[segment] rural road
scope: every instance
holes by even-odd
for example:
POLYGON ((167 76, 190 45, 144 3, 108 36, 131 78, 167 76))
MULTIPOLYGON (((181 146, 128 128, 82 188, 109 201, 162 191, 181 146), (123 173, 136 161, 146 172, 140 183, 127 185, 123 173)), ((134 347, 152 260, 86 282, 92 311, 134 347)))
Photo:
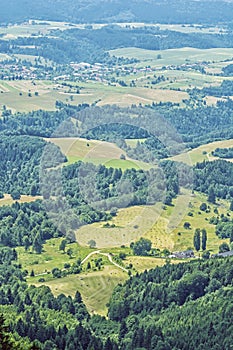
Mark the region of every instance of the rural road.
POLYGON ((128 272, 128 270, 120 265, 113 261, 112 256, 111 257, 110 253, 102 253, 102 252, 98 250, 99 251, 94 251, 90 253, 82 260, 81 264, 82 264, 88 260, 92 255, 98 254, 106 256, 112 264, 124 271, 127 272, 128 272))

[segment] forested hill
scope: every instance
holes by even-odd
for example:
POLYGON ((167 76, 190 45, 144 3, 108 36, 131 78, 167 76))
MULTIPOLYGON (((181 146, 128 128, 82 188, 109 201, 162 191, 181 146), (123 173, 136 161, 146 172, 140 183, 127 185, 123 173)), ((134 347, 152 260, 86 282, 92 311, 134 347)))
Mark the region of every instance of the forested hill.
POLYGON ((233 341, 232 324, 233 292, 232 284, 233 272, 232 258, 224 259, 210 259, 206 261, 197 260, 189 263, 173 264, 168 264, 132 277, 123 285, 116 287, 110 302, 108 320, 98 315, 90 317, 82 301, 80 293, 76 293, 74 298, 60 294, 55 298, 47 286, 35 287, 26 285, 25 278, 28 272, 20 270, 17 260, 17 251, 7 248, 0 248, 1 274, 0 297, 1 302, 0 329, 0 348, 5 350, 9 349, 26 350, 89 350, 184 350, 204 350, 208 349, 217 350, 230 350, 233 341), (18 346, 14 346, 15 338, 19 339, 18 346), (2 326, 5 318, 8 329, 2 326), (14 342, 9 345, 10 339, 14 342))
POLYGON ((228 1, 218 0, 214 1, 172 0, 161 1, 147 0, 135 0, 131 1, 119 0, 98 0, 94 1, 88 0, 80 0, 76 1, 70 0, 41 0, 40 2, 33 0, 29 1, 25 0, 11 0, 7 2, 7 7, 5 1, 1 0, 1 6, 0 23, 20 22, 29 19, 34 19, 76 22, 84 23, 91 22, 112 22, 116 21, 132 22, 137 21, 167 23, 199 23, 210 24, 219 22, 232 21, 233 2, 228 1))
POLYGON ((184 349, 189 350, 203 350, 210 349, 219 350, 231 348, 232 340, 232 259, 211 259, 206 261, 197 261, 185 264, 172 265, 168 264, 164 267, 144 272, 140 275, 131 278, 122 286, 116 288, 110 301, 109 318, 120 323, 120 339, 121 349, 178 350, 184 349))

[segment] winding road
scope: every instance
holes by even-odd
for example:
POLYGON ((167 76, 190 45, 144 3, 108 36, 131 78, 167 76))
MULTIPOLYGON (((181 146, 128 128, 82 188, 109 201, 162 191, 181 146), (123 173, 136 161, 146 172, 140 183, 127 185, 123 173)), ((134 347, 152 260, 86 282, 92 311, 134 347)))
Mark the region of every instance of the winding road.
POLYGON ((109 253, 102 253, 101 251, 97 250, 98 251, 94 251, 90 253, 82 260, 81 264, 85 263, 92 255, 96 255, 97 254, 106 256, 112 264, 124 271, 128 273, 128 270, 115 262, 112 258, 111 254, 109 253))

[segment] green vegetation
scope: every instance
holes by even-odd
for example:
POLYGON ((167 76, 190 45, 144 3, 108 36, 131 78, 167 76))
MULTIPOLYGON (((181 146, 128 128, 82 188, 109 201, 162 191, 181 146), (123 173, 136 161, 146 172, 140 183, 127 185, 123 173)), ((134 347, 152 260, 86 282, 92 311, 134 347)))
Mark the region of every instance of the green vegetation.
POLYGON ((229 159, 233 158, 233 148, 217 148, 212 152, 213 156, 215 156, 216 157, 229 159))
POLYGON ((233 137, 233 66, 232 3, 216 1, 169 1, 163 4, 153 1, 80 1, 62 0, 55 2, 41 0, 39 8, 22 0, 20 5, 13 0, 1 8, 0 47, 0 248, 0 349, 39 350, 132 350, 229 349, 233 343, 232 328, 233 182, 232 143, 233 137))

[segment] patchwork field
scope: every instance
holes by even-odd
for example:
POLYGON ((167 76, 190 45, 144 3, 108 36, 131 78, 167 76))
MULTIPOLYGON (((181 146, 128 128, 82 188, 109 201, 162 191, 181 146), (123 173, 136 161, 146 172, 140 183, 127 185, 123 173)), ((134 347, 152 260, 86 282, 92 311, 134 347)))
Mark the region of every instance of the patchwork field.
MULTIPOLYGON (((49 110, 55 110, 55 102, 58 100, 64 102, 68 102, 70 99, 70 95, 61 94, 56 89, 56 84, 48 81, 36 81, 32 82, 31 80, 23 80, 19 81, 0 81, 0 91, 2 91, 1 96, 0 108, 5 105, 14 112, 28 112, 34 110, 42 109, 49 110), (34 94, 38 92, 38 95, 34 94)), ((80 103, 79 102, 74 95, 72 103, 80 103)))
POLYGON ((173 91, 161 89, 148 89, 143 87, 137 88, 114 86, 106 85, 102 83, 95 83, 91 82, 87 83, 80 83, 78 86, 82 88, 81 93, 70 93, 61 86, 59 86, 55 83, 47 81, 40 81, 23 80, 19 81, 0 81, 0 91, 2 91, 1 96, 0 108, 5 105, 14 112, 26 112, 40 109, 51 110, 55 110, 55 106, 56 100, 75 105, 85 103, 95 103, 99 106, 109 104, 115 104, 121 106, 129 106, 141 103, 142 105, 149 104, 153 102, 182 102, 183 99, 188 99, 189 95, 185 92, 179 91, 173 91))

